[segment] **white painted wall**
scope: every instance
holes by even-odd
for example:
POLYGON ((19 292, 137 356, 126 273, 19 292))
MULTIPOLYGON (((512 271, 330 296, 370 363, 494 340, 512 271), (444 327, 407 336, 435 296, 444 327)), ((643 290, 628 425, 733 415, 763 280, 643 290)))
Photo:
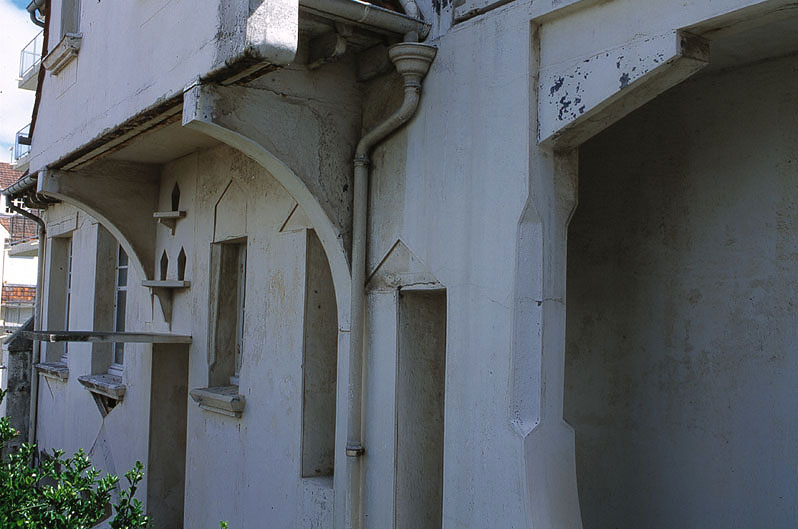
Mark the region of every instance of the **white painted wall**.
POLYGON ((585 145, 582 150, 579 205, 569 232, 567 418, 576 429, 578 478, 585 529, 629 527, 700 529, 710 527, 792 527, 798 517, 798 461, 794 447, 798 436, 794 414, 798 361, 793 353, 796 345, 795 277, 798 177, 795 155, 796 126, 794 81, 798 58, 792 56, 702 78, 674 89, 585 145))

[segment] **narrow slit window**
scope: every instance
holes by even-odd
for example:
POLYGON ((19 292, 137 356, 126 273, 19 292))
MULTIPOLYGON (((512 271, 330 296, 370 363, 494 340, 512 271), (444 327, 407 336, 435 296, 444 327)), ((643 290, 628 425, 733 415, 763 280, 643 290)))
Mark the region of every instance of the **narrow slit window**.
MULTIPOLYGON (((117 332, 124 332, 125 328, 128 282, 129 263, 127 254, 122 247, 118 245, 116 258, 115 277, 114 320, 114 330, 117 332)), ((114 343, 113 360, 109 372, 120 375, 124 364, 124 343, 114 343)))
POLYGON ((180 190, 179 185, 175 182, 171 195, 171 207, 172 211, 179 211, 180 194, 180 190))
POLYGON ((160 260, 160 280, 164 281, 167 279, 168 265, 168 257, 166 251, 164 251, 160 260))
POLYGON ((177 278, 181 281, 185 280, 186 258, 186 254, 184 248, 182 248, 178 256, 177 267, 177 278))
POLYGON ((234 374, 231 378, 230 383, 234 385, 238 385, 241 368, 242 358, 242 352, 244 337, 244 328, 246 297, 246 254, 247 252, 246 243, 235 245, 237 257, 236 272, 236 292, 237 296, 236 301, 236 319, 235 365, 234 374))
MULTIPOLYGON (((72 285, 72 269, 73 247, 72 240, 70 237, 67 242, 66 269, 65 293, 64 322, 64 330, 69 331, 69 324, 71 303, 72 285)), ((63 342, 63 349, 60 360, 66 364, 68 357, 68 346, 69 342, 63 342)))

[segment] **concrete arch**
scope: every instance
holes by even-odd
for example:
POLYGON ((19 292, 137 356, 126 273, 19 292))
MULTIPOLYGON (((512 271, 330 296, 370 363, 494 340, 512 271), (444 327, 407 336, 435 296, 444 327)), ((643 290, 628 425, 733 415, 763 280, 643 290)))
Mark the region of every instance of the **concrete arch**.
POLYGON ((295 172, 258 142, 238 132, 225 127, 208 119, 186 119, 184 114, 184 126, 201 132, 241 152, 256 162, 269 172, 286 190, 305 212, 322 244, 328 260, 333 280, 336 297, 339 331, 349 331, 350 313, 350 287, 351 281, 350 270, 342 235, 322 208, 321 204, 295 172))
POLYGON ((155 263, 155 225, 152 218, 158 194, 159 174, 155 166, 122 162, 107 167, 104 163, 99 163, 86 170, 78 171, 44 171, 39 178, 39 192, 73 206, 97 219, 117 240, 128 255, 134 268, 141 278, 153 279, 155 263))

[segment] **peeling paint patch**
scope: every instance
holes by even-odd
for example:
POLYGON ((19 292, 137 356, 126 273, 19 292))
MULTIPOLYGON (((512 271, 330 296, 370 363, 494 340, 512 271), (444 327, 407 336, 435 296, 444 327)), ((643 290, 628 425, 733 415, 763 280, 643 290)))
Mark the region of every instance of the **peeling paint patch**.
POLYGON ((559 77, 561 78, 557 79, 553 86, 551 87, 550 92, 550 96, 552 96, 558 91, 561 89, 565 81, 564 77, 559 77))
POLYGON ((559 119, 561 120, 565 119, 564 114, 567 113, 569 107, 571 106, 572 102, 567 100, 567 96, 564 96, 560 99, 559 104, 560 102, 559 119))
MULTIPOLYGON (((702 67, 708 62, 708 45, 705 40, 676 31, 653 36, 643 36, 612 49, 604 50, 588 57, 574 57, 571 62, 561 62, 541 69, 538 87, 540 98, 538 102, 538 132, 540 141, 545 141, 555 136, 560 137, 564 128, 579 120, 588 128, 600 128, 603 124, 593 116, 592 110, 610 108, 601 103, 617 97, 620 92, 644 79, 648 79, 653 71, 667 69, 669 65, 677 63, 680 58, 686 59, 683 68, 674 72, 672 77, 666 76, 663 86, 685 76, 702 67)), ((657 89, 641 93, 642 100, 657 89)), ((606 121, 613 121, 615 117, 607 117, 606 121)), ((585 128, 580 134, 588 134, 585 128)))
POLYGON ((623 89, 627 87, 630 83, 630 75, 627 73, 623 73, 619 79, 620 83, 620 89, 623 89))

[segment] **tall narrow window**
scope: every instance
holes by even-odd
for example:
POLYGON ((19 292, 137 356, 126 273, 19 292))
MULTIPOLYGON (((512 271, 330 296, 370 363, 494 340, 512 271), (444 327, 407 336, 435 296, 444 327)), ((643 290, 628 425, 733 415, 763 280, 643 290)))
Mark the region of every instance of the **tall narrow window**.
MULTIPOLYGON (((126 253, 120 245, 118 245, 116 255, 115 280, 114 315, 114 331, 119 332, 125 331, 126 306, 128 285, 128 257, 126 253)), ((113 374, 121 375, 124 362, 124 343, 114 343, 113 361, 108 371, 113 374)))
POLYGON ((244 345, 244 331, 246 296, 246 273, 247 243, 245 239, 233 242, 217 243, 212 246, 212 298, 213 308, 211 312, 213 335, 212 339, 213 355, 210 376, 210 382, 212 386, 238 385, 242 362, 242 353, 244 345))
POLYGON ((237 256, 236 269, 236 331, 235 354, 235 363, 234 374, 231 378, 230 383, 238 386, 242 360, 242 353, 244 333, 245 307, 246 295, 246 254, 247 250, 246 243, 236 245, 235 251, 237 256))
POLYGON ((331 273, 325 252, 314 230, 306 231, 306 260, 303 365, 302 476, 307 477, 332 476, 334 471, 337 373, 337 350, 338 328, 335 292, 331 273))
MULTIPOLYGON (((72 269, 73 247, 72 240, 70 237, 67 242, 66 269, 65 294, 64 297, 65 301, 64 312, 64 330, 69 331, 69 325, 71 301, 72 285, 72 269)), ((61 356, 61 362, 66 363, 68 358, 68 346, 69 342, 64 342, 63 350, 61 356)))
MULTIPOLYGON (((60 236, 49 239, 47 266, 49 270, 46 286, 47 290, 46 298, 46 328, 57 330, 68 330, 71 305, 72 277, 72 263, 73 251, 72 238, 68 236, 60 236)), ((44 349, 43 361, 49 363, 66 363, 68 352, 67 342, 49 342, 44 349)))
POLYGON ((429 529, 442 528, 443 486, 446 331, 446 292, 439 291, 400 291, 399 306, 399 343, 396 390, 396 460, 395 527, 422 527, 429 529))

